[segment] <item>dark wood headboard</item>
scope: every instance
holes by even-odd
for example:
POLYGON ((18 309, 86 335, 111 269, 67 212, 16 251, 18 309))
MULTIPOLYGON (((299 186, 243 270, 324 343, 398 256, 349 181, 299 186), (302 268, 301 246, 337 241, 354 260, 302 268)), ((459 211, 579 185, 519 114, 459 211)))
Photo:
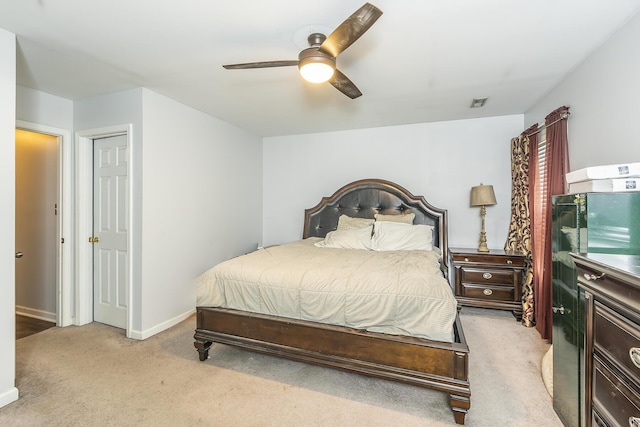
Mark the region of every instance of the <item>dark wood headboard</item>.
POLYGON ((435 207, 430 204, 421 196, 414 196, 403 187, 392 182, 378 179, 364 179, 347 184, 338 190, 330 197, 324 197, 315 207, 305 210, 303 238, 314 237, 325 237, 327 233, 336 229, 339 217, 343 214, 353 217, 366 218, 374 218, 374 214, 397 215, 409 213, 415 213, 414 224, 425 224, 434 226, 433 243, 442 250, 444 264, 446 264, 448 244, 447 229, 447 210, 435 207))

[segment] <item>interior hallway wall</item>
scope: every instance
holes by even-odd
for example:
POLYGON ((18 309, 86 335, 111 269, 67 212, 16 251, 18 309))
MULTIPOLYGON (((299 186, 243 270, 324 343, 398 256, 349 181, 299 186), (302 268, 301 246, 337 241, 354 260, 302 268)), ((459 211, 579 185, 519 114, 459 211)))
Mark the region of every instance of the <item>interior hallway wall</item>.
POLYGON ((71 131, 74 128, 73 115, 74 108, 73 101, 68 99, 49 94, 44 92, 18 85, 16 88, 16 119, 23 121, 71 131))

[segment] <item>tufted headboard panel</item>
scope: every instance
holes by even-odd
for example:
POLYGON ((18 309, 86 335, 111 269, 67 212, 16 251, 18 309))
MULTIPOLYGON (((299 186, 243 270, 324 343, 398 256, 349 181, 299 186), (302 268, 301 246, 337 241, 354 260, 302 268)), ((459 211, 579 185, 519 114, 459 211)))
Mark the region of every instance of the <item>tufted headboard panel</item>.
POLYGON ((425 224, 434 226, 433 244, 440 248, 443 254, 443 260, 447 259, 447 211, 430 205, 422 196, 414 196, 401 186, 388 181, 377 179, 366 179, 353 182, 344 186, 329 197, 324 197, 315 207, 305 210, 303 238, 312 237, 325 237, 327 233, 336 229, 339 217, 343 214, 353 217, 368 218, 374 218, 374 214, 397 215, 411 213, 415 214, 414 224, 425 224))

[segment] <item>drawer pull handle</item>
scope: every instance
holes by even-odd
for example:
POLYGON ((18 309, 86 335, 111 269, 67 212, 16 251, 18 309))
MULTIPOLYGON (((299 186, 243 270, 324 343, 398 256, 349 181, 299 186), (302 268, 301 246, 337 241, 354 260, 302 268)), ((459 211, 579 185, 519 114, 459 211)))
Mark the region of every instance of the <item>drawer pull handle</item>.
POLYGON ((509 264, 513 264, 513 261, 511 260, 507 260, 506 263, 509 264))
POLYGON ((484 273, 483 274, 483 278, 488 280, 492 278, 492 274, 487 272, 486 272, 484 273))
MULTIPOLYGON (((636 347, 631 347, 629 350, 629 355, 632 362, 637 368, 640 368, 640 348, 636 347)), ((640 427, 640 423, 639 426, 640 427)))
POLYGON ((587 273, 584 273, 584 278, 588 281, 595 280, 593 281, 603 278, 605 275, 605 273, 601 273, 600 275, 596 275, 587 273))
POLYGON ((631 416, 633 417, 629 417, 629 426, 632 427, 640 427, 640 418, 631 416))
POLYGON ((467 258, 464 259, 465 262, 469 262, 469 259, 467 258))
POLYGON ((553 306, 552 309, 553 313, 559 313, 562 315, 571 313, 571 310, 566 308, 565 307, 561 305, 562 306, 558 307, 553 306))
POLYGON ((488 296, 492 295, 493 291, 490 289, 484 289, 483 292, 484 295, 488 296))

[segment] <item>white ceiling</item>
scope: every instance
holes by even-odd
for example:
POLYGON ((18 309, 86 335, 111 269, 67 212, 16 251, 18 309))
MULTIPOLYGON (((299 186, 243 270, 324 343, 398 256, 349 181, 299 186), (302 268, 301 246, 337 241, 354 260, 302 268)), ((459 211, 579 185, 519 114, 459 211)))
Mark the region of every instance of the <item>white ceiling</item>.
POLYGON ((222 64, 268 60, 296 59, 310 32, 334 29, 365 2, 361 0, 229 0, 1 0, 0 5, 0 27, 17 34, 18 54, 18 84, 73 100, 142 86, 264 137, 524 113, 640 9, 638 0, 370 0, 385 13, 370 30, 338 57, 337 66, 364 94, 352 101, 328 84, 313 85, 302 80, 295 67, 225 71, 222 64), (484 108, 469 109, 472 98, 489 97, 484 108))

